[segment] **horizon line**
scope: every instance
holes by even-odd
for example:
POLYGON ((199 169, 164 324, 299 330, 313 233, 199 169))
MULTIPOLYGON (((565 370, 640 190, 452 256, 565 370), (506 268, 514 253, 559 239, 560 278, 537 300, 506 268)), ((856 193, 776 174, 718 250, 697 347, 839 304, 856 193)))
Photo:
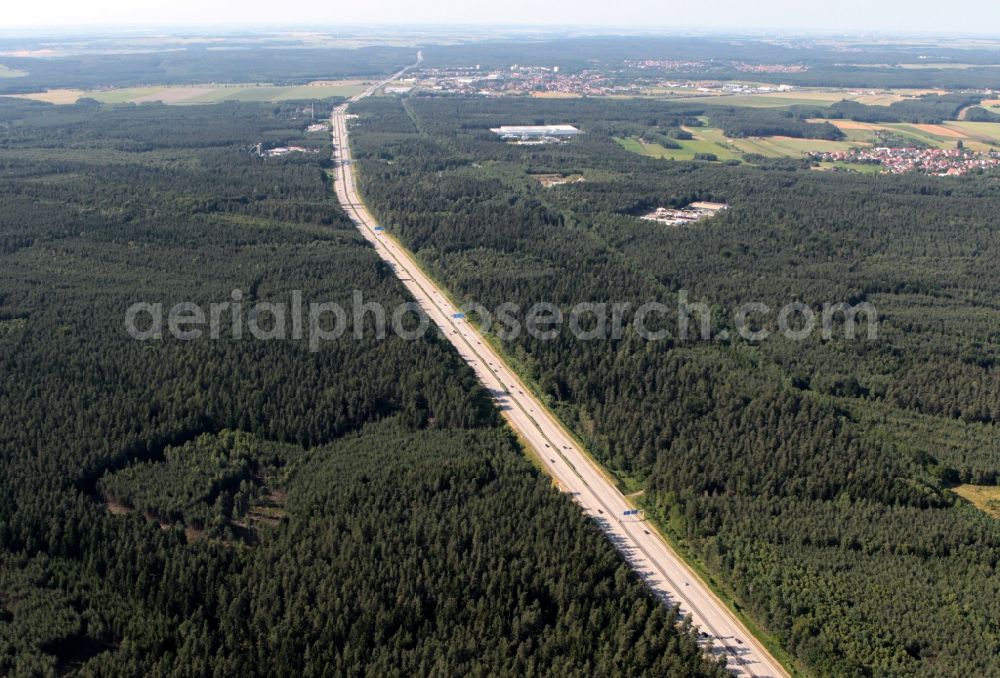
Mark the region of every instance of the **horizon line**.
POLYGON ((494 22, 442 22, 424 23, 384 21, 380 22, 318 23, 302 24, 298 23, 276 24, 262 21, 238 22, 111 23, 35 24, 10 24, 0 29, 0 38, 24 37, 24 31, 30 31, 36 36, 55 33, 118 31, 140 32, 169 31, 216 31, 220 34, 234 34, 252 30, 261 35, 273 35, 291 32, 312 34, 333 31, 388 29, 395 31, 433 31, 452 32, 462 29, 474 29, 478 31, 496 33, 498 37, 510 37, 511 32, 540 30, 587 31, 593 37, 617 35, 623 31, 636 35, 684 35, 697 38, 704 35, 759 38, 774 37, 834 37, 864 39, 881 37, 904 38, 974 38, 1000 41, 1000 33, 985 33, 973 31, 937 31, 902 29, 859 30, 854 28, 720 26, 716 25, 690 24, 651 25, 609 24, 524 23, 498 24, 494 22))

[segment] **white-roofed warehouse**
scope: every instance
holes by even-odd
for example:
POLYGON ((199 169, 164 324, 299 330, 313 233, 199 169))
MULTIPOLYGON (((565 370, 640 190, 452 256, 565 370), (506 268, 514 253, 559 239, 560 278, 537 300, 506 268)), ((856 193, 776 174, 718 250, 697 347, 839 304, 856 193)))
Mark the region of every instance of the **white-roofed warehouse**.
POLYGON ((506 139, 525 139, 559 137, 571 137, 581 134, 580 130, 571 125, 565 124, 557 125, 515 126, 503 126, 491 129, 491 131, 506 139))

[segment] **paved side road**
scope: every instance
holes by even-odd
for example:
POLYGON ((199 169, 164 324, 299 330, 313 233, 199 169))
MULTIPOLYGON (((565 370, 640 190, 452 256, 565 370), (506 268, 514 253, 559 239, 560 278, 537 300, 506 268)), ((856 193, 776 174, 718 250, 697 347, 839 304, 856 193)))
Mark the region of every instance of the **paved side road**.
MULTIPOLYGON (((337 199, 364 236, 391 267, 421 307, 455 347, 488 390, 508 422, 532 448, 563 491, 570 493, 585 513, 595 521, 630 564, 665 603, 680 605, 681 614, 690 615, 702 634, 703 645, 711 644, 713 654, 727 657, 727 666, 734 675, 756 677, 789 675, 771 655, 654 530, 637 518, 622 514, 631 507, 616 487, 535 397, 470 323, 454 316, 459 312, 420 268, 409 253, 383 231, 376 231, 376 222, 359 197, 351 161, 345 104, 335 109, 331 119, 335 149, 337 199)), ((374 86, 353 101, 375 92, 384 82, 374 86)))

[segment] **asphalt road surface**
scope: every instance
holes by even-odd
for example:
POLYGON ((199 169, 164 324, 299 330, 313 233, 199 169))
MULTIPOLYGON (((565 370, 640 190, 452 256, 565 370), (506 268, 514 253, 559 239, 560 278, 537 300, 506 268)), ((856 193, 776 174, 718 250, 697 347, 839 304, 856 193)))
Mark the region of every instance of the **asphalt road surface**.
MULTIPOLYGON (((383 231, 376 231, 377 222, 361 201, 356 187, 347 134, 347 103, 334 110, 331 118, 336 172, 335 189, 339 202, 369 242, 394 271, 422 309, 447 337, 490 393, 509 424, 521 435, 562 490, 571 494, 586 515, 593 519, 655 594, 666 603, 679 605, 682 615, 690 615, 701 633, 702 645, 711 644, 714 655, 727 657, 727 667, 737 676, 789 676, 784 669, 650 525, 635 516, 622 515, 632 507, 617 488, 499 356, 470 323, 455 314, 461 313, 448 299, 440 288, 425 275, 410 253, 383 231)), ((350 101, 364 98, 409 69, 404 69, 387 80, 376 84, 350 101)))

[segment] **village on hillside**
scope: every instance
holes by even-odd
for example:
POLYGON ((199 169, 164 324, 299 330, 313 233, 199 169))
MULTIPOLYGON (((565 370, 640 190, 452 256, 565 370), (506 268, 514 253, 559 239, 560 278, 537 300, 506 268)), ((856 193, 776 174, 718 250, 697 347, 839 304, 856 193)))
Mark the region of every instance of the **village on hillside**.
POLYGON ((818 152, 810 153, 810 157, 821 162, 878 165, 891 174, 900 174, 913 172, 936 176, 960 176, 974 170, 984 170, 1000 167, 1000 151, 976 152, 959 148, 950 149, 930 148, 897 148, 879 147, 875 148, 855 148, 844 151, 818 152))

